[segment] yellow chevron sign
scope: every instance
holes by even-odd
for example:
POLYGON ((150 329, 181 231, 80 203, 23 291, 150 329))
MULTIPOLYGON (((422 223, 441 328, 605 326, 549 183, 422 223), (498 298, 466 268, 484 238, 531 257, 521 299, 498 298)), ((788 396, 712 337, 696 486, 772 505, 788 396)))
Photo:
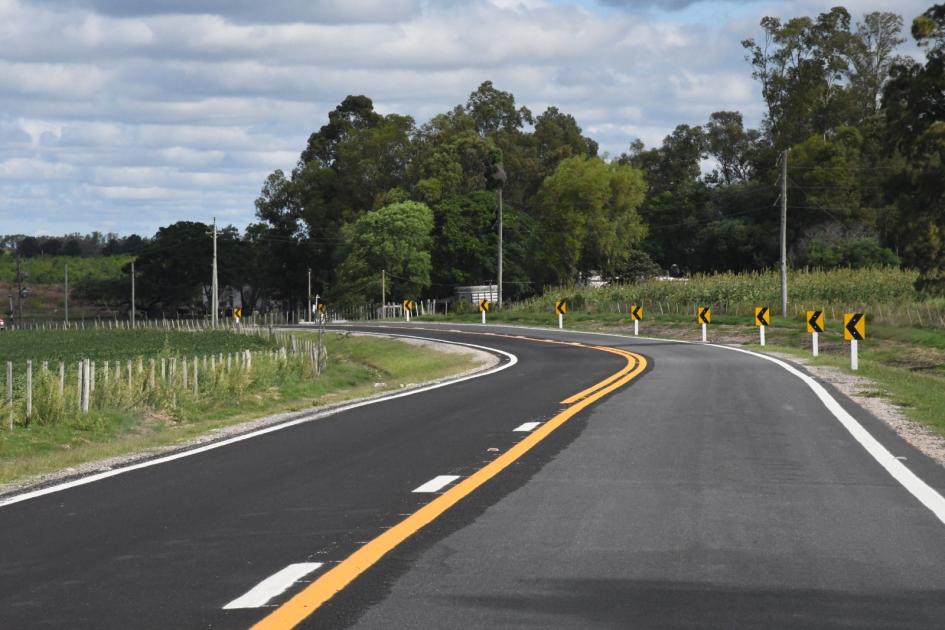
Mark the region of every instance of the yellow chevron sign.
POLYGON ((825 320, 823 311, 806 311, 807 331, 809 333, 822 333, 825 329, 825 320))
POLYGON ((564 300, 558 300, 555 304, 555 312, 560 315, 566 314, 568 309, 567 302, 564 300))
POLYGON ((697 323, 708 324, 711 322, 711 307, 704 307, 700 306, 698 308, 697 323))
POLYGON ((480 312, 489 312, 491 308, 491 302, 487 299, 482 299, 479 303, 479 308, 480 312))
POLYGON ((409 311, 413 310, 414 306, 414 302, 409 299, 407 299, 403 301, 403 308, 408 311, 409 311))
POLYGON ((770 327, 770 314, 769 307, 755 307, 755 326, 766 326, 770 327))
POLYGON ((865 314, 861 313, 844 313, 844 340, 848 341, 865 339, 865 325, 866 321, 865 314))
POLYGON ((643 320, 643 307, 639 305, 630 305, 630 313, 631 321, 639 321, 643 320))

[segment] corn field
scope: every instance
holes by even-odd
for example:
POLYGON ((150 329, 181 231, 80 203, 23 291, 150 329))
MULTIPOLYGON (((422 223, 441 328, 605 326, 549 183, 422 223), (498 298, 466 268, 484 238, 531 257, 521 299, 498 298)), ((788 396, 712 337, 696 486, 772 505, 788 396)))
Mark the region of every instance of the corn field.
MULTIPOLYGON (((507 311, 551 312, 556 299, 566 299, 572 311, 587 313, 625 312, 631 304, 642 304, 647 312, 654 314, 692 314, 698 305, 711 306, 716 314, 750 316, 755 306, 768 305, 778 313, 780 302, 780 278, 776 271, 698 275, 685 279, 661 280, 655 279, 637 283, 608 285, 603 287, 562 287, 547 290, 543 296, 504 305, 507 311)), ((868 312, 872 321, 899 326, 945 327, 945 301, 929 299, 915 291, 914 284, 918 272, 891 268, 878 269, 792 270, 789 276, 789 315, 802 316, 806 310, 824 310, 832 320, 846 312, 868 312)))

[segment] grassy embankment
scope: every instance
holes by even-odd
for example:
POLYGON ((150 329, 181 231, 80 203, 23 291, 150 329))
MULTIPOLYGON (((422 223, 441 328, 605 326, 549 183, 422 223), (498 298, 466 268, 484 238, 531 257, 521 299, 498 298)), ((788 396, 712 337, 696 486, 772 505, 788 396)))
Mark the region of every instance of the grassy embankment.
MULTIPOLYGON (((308 354, 302 353, 279 359, 276 342, 263 337, 225 332, 197 333, 139 330, 135 331, 21 331, 0 333, 0 361, 17 364, 17 402, 14 406, 15 425, 12 431, 8 428, 9 408, 0 404, 0 484, 112 456, 182 442, 216 428, 275 413, 307 409, 454 374, 475 366, 469 354, 446 354, 387 339, 326 334, 327 364, 316 377, 308 354), (190 386, 180 387, 182 359, 209 354, 233 355, 232 371, 220 360, 213 371, 204 367, 196 396, 190 386), (97 359, 97 392, 89 413, 78 413, 77 370, 75 363, 81 358, 97 359), (181 359, 176 379, 147 388, 149 359, 181 359), (22 397, 24 360, 34 360, 34 384, 47 393, 34 397, 33 418, 26 422, 22 397), (104 361, 121 362, 122 382, 104 381, 104 361), (63 396, 58 395, 58 361, 70 364, 63 396), (247 350, 254 352, 251 370, 237 369, 237 354, 247 350), (40 361, 50 361, 51 372, 43 376, 39 369, 40 361), (135 366, 131 379, 124 377, 128 360, 135 366), (144 371, 138 372, 137 359, 143 357, 144 371)), ((300 344, 312 339, 313 333, 297 334, 300 344)))
MULTIPOLYGON (((914 291, 915 272, 883 269, 821 272, 792 271, 789 281, 791 301, 787 318, 775 316, 766 332, 766 350, 793 354, 817 365, 828 365, 849 371, 849 345, 842 340, 842 317, 844 312, 865 312, 867 316, 867 339, 859 344, 860 374, 876 382, 876 389, 866 394, 885 397, 903 408, 905 414, 945 435, 945 300, 930 300, 914 291), (820 335, 820 358, 810 357, 810 335, 805 331, 804 312, 808 310, 825 310, 827 331, 820 335)), ((506 305, 504 309, 489 314, 489 322, 554 327, 558 324, 552 308, 556 299, 567 299, 570 309, 565 318, 565 328, 632 334, 633 326, 628 315, 629 304, 643 304, 645 311, 640 335, 698 341, 702 334, 694 319, 697 305, 709 305, 714 310, 708 338, 713 342, 742 345, 758 350, 758 333, 753 324, 754 306, 770 306, 773 312, 780 312, 779 281, 776 272, 746 274, 723 274, 695 277, 687 281, 655 281, 598 288, 565 288, 546 292, 543 297, 506 305)), ((478 311, 452 313, 447 320, 479 322, 478 311)))

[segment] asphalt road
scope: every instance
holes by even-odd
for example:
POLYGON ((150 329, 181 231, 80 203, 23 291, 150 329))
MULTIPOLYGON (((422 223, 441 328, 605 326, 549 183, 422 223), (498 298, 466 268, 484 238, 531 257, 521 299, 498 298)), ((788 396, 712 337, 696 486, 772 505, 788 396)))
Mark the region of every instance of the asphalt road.
MULTIPOLYGON (((521 458, 375 563, 304 622, 303 627, 428 628, 563 627, 689 628, 790 627, 941 628, 945 623, 945 524, 886 472, 799 378, 763 359, 719 348, 579 334, 417 324, 409 332, 491 346, 516 354, 519 363, 499 373, 324 418, 177 460, 0 508, 0 628, 246 628, 303 596, 310 584, 493 461, 531 434, 513 431, 524 423, 544 423, 568 406, 560 401, 624 368, 626 359, 598 350, 480 334, 491 331, 605 344, 644 354, 650 371, 571 418, 521 458), (308 571, 260 607, 225 609, 269 577, 302 562, 308 571), (458 477, 432 493, 411 492, 442 475, 458 477)), ((880 442, 939 493, 945 492, 945 471, 908 446, 876 420, 837 394, 838 401, 880 442)))

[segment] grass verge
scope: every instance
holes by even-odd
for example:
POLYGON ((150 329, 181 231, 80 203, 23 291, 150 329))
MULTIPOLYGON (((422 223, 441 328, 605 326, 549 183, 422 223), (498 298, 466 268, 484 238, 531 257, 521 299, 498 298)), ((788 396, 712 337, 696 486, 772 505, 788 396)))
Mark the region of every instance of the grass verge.
POLYGON ((73 424, 33 425, 0 430, 0 485, 102 459, 185 442, 211 430, 273 414, 308 409, 449 376, 476 367, 471 354, 447 353, 383 338, 329 334, 325 336, 329 363, 319 377, 313 378, 303 371, 285 370, 238 397, 224 395, 179 401, 173 417, 148 405, 124 411, 99 410, 91 412, 81 426, 73 424))

